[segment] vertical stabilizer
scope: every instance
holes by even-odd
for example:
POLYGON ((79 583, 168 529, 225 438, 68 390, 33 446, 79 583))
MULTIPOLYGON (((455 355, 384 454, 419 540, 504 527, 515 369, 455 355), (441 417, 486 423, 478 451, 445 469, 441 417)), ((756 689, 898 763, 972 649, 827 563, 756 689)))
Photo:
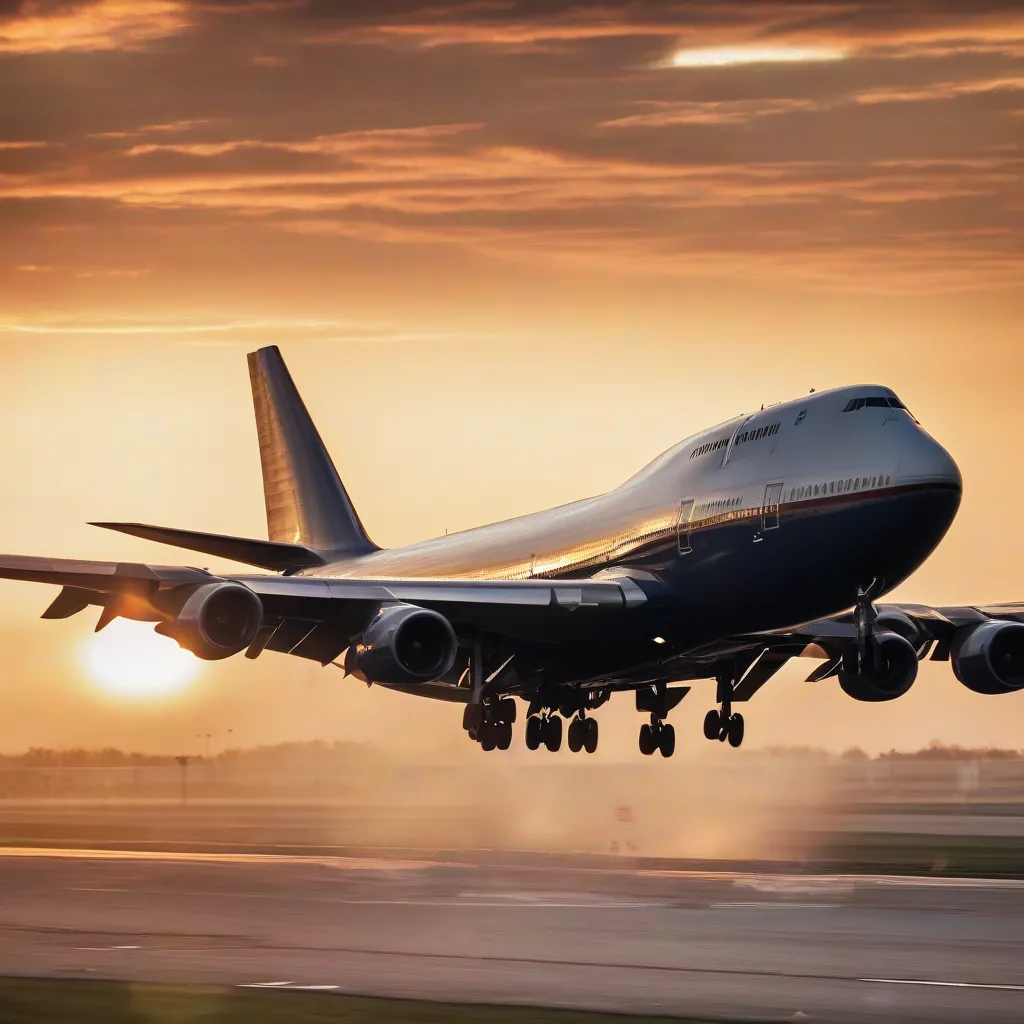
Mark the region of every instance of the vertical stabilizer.
POLYGON ((270 541, 301 545, 340 556, 363 554, 377 549, 367 536, 343 484, 296 388, 278 348, 272 345, 249 354, 248 361, 260 449, 269 536, 270 541))

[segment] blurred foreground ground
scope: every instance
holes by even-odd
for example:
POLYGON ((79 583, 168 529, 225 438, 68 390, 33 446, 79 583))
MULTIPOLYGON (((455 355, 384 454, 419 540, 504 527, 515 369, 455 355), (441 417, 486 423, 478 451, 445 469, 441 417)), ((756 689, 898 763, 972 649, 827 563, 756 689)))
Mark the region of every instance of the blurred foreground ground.
POLYGON ((475 861, 467 855, 457 864, 423 855, 403 858, 17 850, 0 852, 0 972, 8 975, 172 983, 530 1006, 558 1006, 636 1014, 666 1014, 699 1019, 857 1021, 1019 1021, 1024 989, 1019 957, 1024 938, 1024 881, 647 870, 560 855, 556 863, 475 861))
POLYGON ((115 754, 33 752, 0 773, 0 974, 51 978, 104 979, 347 994, 741 1020, 913 1021, 1019 1021, 1024 1000, 1024 758, 974 758, 946 753, 876 760, 739 751, 723 765, 679 758, 614 765, 578 758, 484 755, 467 764, 395 764, 371 749, 300 746, 179 764, 94 764, 115 754))

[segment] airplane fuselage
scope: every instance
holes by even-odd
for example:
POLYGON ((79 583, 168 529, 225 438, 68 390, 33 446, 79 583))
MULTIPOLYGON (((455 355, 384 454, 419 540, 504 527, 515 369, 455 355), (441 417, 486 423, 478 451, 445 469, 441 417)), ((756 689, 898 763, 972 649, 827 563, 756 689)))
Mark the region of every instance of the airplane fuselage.
POLYGON ((737 418, 685 439, 611 492, 564 506, 397 549, 382 550, 310 570, 306 574, 335 577, 492 579, 585 578, 601 573, 631 574, 659 596, 600 642, 585 637, 586 651, 563 651, 566 675, 586 672, 586 662, 636 664, 636 659, 692 649, 727 634, 780 628, 835 614, 852 605, 858 588, 880 579, 882 592, 894 588, 923 562, 949 528, 961 500, 961 478, 953 459, 917 423, 888 388, 855 386, 814 394, 737 418), (653 635, 665 641, 662 650, 649 647, 653 635))

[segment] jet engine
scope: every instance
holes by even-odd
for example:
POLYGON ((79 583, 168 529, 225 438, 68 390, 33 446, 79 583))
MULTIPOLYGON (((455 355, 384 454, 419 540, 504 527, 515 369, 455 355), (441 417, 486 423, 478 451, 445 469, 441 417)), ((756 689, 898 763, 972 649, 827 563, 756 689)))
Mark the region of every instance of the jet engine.
POLYGON ((195 590, 186 600, 173 624, 158 631, 170 633, 182 647, 204 660, 219 660, 238 653, 252 644, 261 624, 263 608, 257 595, 240 583, 220 582, 206 584, 195 590))
POLYGON ((1024 624, 992 620, 976 626, 953 644, 950 654, 953 671, 957 679, 970 690, 982 694, 995 694, 1013 692, 1024 688, 1024 624))
POLYGON ((845 693, 858 701, 877 702, 892 700, 905 694, 915 681, 918 669, 918 659, 914 648, 906 638, 893 632, 878 632, 872 637, 871 642, 874 646, 873 666, 867 671, 849 672, 844 669, 838 673, 840 685, 845 693))
POLYGON ((371 682, 398 684, 415 684, 437 679, 451 668, 457 654, 457 640, 450 622, 440 613, 409 604, 398 603, 382 606, 364 631, 347 662, 361 676, 371 682))
POLYGON ((880 606, 874 628, 880 632, 889 632, 897 634, 906 639, 916 650, 927 637, 922 635, 921 629, 913 619, 900 609, 890 606, 880 606))

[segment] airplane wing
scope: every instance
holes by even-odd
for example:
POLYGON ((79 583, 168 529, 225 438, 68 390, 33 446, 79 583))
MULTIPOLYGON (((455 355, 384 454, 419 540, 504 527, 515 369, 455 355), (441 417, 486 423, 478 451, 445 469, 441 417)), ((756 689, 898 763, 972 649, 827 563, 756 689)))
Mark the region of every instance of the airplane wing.
MULTIPOLYGON (((732 636, 689 652, 665 667, 669 676, 676 679, 712 677, 721 669, 731 670, 735 683, 733 701, 747 701, 793 657, 808 657, 822 659, 806 678, 810 682, 819 682, 839 674, 843 655, 857 640, 857 629, 852 611, 832 617, 813 621, 789 629, 732 636)), ((876 605, 876 630, 898 633, 913 646, 919 660, 949 661, 951 648, 957 637, 986 622, 995 621, 1024 623, 1024 602, 968 606, 931 606, 919 604, 888 603, 876 605)))
POLYGON ((258 598, 262 610, 260 630, 247 653, 254 658, 265 650, 280 651, 315 660, 325 665, 335 660, 382 604, 407 603, 442 613, 460 637, 488 630, 507 638, 542 642, 557 639, 569 621, 633 609, 647 602, 646 593, 628 576, 586 580, 514 580, 375 579, 250 574, 218 576, 199 568, 0 555, 0 578, 55 584, 63 589, 43 614, 43 618, 65 618, 95 604, 103 609, 97 628, 120 616, 171 625, 189 595, 200 587, 216 583, 241 585, 258 598))

